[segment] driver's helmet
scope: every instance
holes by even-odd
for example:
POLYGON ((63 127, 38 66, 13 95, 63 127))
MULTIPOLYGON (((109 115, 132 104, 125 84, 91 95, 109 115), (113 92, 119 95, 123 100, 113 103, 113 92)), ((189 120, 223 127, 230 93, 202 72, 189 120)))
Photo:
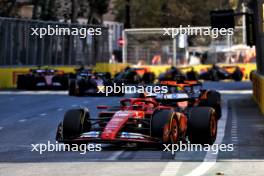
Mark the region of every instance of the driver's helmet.
POLYGON ((131 106, 133 106, 133 110, 142 110, 145 104, 144 102, 136 102, 131 106))
POLYGON ((171 88, 170 86, 169 92, 172 93, 177 93, 184 92, 184 88, 179 86, 172 86, 171 88))

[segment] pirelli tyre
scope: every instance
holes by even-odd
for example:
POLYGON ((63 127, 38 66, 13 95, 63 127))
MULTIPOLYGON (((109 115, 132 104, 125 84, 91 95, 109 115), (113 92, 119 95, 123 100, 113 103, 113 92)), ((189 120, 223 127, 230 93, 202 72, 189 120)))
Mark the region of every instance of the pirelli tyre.
POLYGON ((22 89, 33 90, 35 87, 35 78, 33 76, 29 75, 18 75, 17 82, 17 89, 22 89))
POLYGON ((239 67, 238 66, 232 74, 232 79, 235 81, 241 81, 243 78, 243 73, 239 67))
POLYGON ((78 88, 76 90, 75 95, 78 96, 84 96, 85 94, 86 87, 85 89, 86 85, 85 80, 80 80, 76 83, 78 84, 78 88))
POLYGON ((202 100, 201 99, 200 106, 207 107, 211 107, 215 110, 217 119, 220 119, 222 115, 221 102, 221 94, 219 92, 210 90, 211 91, 206 92, 206 99, 202 100))
POLYGON ((213 108, 209 107, 195 107, 191 110, 190 115, 188 121, 188 138, 191 143, 196 144, 207 144, 212 145, 215 141, 217 133, 217 123, 216 114, 213 108))
POLYGON ((152 72, 147 72, 143 74, 142 79, 143 83, 146 84, 150 84, 154 83, 155 79, 155 74, 152 72))
POLYGON ((154 113, 151 120, 151 136, 157 138, 161 139, 162 143, 176 143, 178 142, 179 134, 179 130, 177 118, 175 115, 173 110, 159 110, 155 112, 154 113))
POLYGON ((70 80, 69 83, 69 87, 68 92, 69 96, 74 96, 75 94, 76 88, 76 84, 75 80, 70 80))
POLYGON ((211 81, 219 81, 218 71, 214 69, 211 69, 209 72, 209 77, 211 81))
POLYGON ((69 110, 65 113, 64 118, 62 122, 62 137, 63 141, 67 141, 66 142, 79 136, 81 133, 90 131, 91 125, 91 124, 89 121, 89 112, 83 109, 72 109, 70 110, 69 110))
POLYGON ((17 89, 25 89, 26 87, 25 83, 24 85, 25 80, 25 76, 23 75, 18 75, 17 80, 17 89))

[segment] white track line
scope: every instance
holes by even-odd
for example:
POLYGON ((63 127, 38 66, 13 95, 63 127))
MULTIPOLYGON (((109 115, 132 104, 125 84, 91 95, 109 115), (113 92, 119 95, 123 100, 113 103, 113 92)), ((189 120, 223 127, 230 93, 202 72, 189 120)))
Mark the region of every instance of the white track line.
POLYGON ((117 160, 119 156, 122 156, 120 155, 124 152, 122 149, 121 151, 117 151, 112 154, 111 156, 106 159, 106 160, 111 161, 117 160))
POLYGON ((25 122, 28 120, 24 119, 21 119, 17 122, 22 122, 20 123, 25 122))
POLYGON ((66 91, 0 91, 0 95, 66 95, 69 93, 66 91))
MULTIPOLYGON (((212 153, 211 151, 208 151, 202 163, 197 167, 185 176, 199 176, 204 174, 216 163, 217 155, 212 153)), ((215 142, 217 144, 221 144, 223 140, 225 132, 225 128, 227 120, 228 110, 227 104, 227 100, 226 99, 223 103, 222 117, 221 118, 218 122, 218 131, 217 138, 215 142)), ((160 176, 175 176, 177 175, 182 164, 182 162, 168 162, 164 169, 161 173, 160 176)))
POLYGON ((251 90, 221 90, 217 91, 220 92, 222 94, 251 94, 254 92, 251 90))
MULTIPOLYGON (((212 154, 211 151, 208 151, 202 163, 197 167, 185 176, 199 176, 203 175, 216 163, 217 157, 219 155, 212 154)), ((217 138, 215 142, 217 144, 221 144, 223 140, 225 133, 226 124, 228 116, 228 109, 227 100, 225 100, 224 103, 224 107, 222 111, 222 116, 218 123, 218 133, 217 138)))
POLYGON ((161 176, 175 176, 178 172, 182 164, 182 162, 169 162, 166 166, 165 168, 160 175, 161 176))
POLYGON ((59 112, 64 110, 64 108, 58 108, 57 111, 59 111, 59 112))

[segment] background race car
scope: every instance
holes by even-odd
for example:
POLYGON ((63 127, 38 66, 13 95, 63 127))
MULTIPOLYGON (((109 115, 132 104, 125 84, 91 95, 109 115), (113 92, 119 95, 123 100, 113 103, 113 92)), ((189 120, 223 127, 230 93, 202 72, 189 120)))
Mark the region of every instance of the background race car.
POLYGON ((29 70, 29 73, 20 75, 18 75, 17 80, 17 88, 20 89, 26 89, 30 90, 39 89, 68 89, 68 74, 66 74, 62 71, 51 69, 44 69, 38 68, 40 69, 33 69, 29 70))
POLYGON ((77 109, 72 109, 66 112, 63 121, 59 124, 56 136, 56 141, 67 143, 85 143, 89 142, 110 143, 130 143, 151 144, 176 143, 181 140, 186 141, 188 135, 188 140, 192 143, 209 144, 213 144, 216 138, 217 130, 217 121, 214 110, 209 107, 195 107, 189 108, 189 113, 180 112, 173 107, 160 105, 157 101, 151 98, 129 98, 127 99, 122 99, 119 106, 114 107, 100 106, 96 107, 99 109, 103 109, 96 118, 92 118, 87 108, 77 109))
POLYGON ((176 81, 180 79, 184 79, 185 80, 187 78, 185 74, 179 69, 175 67, 172 67, 165 72, 161 74, 160 75, 158 78, 159 81, 176 81))
POLYGON ((113 81, 111 79, 111 74, 109 73, 98 73, 94 72, 94 74, 91 69, 78 69, 76 74, 72 74, 70 75, 69 86, 69 95, 72 96, 77 95, 75 96, 94 95, 104 95, 104 93, 99 91, 99 87, 101 87, 103 89, 104 86, 111 86, 113 85, 113 81))
POLYGON ((152 71, 151 73, 147 68, 133 68, 127 67, 121 72, 117 73, 114 77, 114 82, 119 83, 132 84, 136 84, 141 83, 150 84, 154 82, 155 80, 155 75, 152 71))
POLYGON ((207 70, 202 71, 199 76, 199 79, 214 81, 216 81, 228 79, 232 79, 236 81, 241 81, 243 78, 244 74, 244 70, 237 66, 228 66, 222 67, 215 65, 212 66, 212 67, 207 70))

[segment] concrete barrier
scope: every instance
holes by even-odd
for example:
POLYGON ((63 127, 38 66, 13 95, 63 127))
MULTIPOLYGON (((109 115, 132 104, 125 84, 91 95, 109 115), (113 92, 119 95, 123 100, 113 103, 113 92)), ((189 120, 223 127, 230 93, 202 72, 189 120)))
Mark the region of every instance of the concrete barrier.
POLYGON ((252 76, 251 80, 252 78, 253 88, 253 97, 256 102, 258 105, 262 113, 264 114, 264 76, 257 73, 258 72, 254 72, 253 71, 252 76))
MULTIPOLYGON (((140 66, 125 64, 117 63, 119 64, 100 63, 97 63, 95 67, 93 69, 98 72, 109 72, 113 75, 114 75, 118 72, 122 71, 124 68, 128 66, 133 67, 144 67, 148 68, 151 72, 154 72, 156 76, 158 76, 162 73, 164 72, 172 66, 168 65, 146 65, 140 66)), ((15 88, 16 86, 17 75, 22 74, 28 73, 29 69, 35 68, 37 67, 6 67, 4 68, 0 68, 0 88, 15 88)), ((256 64, 238 64, 236 65, 244 69, 245 75, 243 79, 248 81, 250 73, 252 70, 256 70, 256 64)), ((50 68, 61 70, 62 70, 66 73, 73 72, 75 72, 75 69, 79 67, 77 66, 53 66, 48 68, 50 68)), ((198 72, 199 72, 204 69, 211 67, 211 65, 195 65, 197 66, 193 66, 194 70, 198 72)), ((184 72, 185 72, 191 69, 193 67, 187 66, 180 66, 182 67, 178 67, 184 72)), ((230 65, 224 64, 219 64, 222 66, 228 66, 230 65)))
MULTIPOLYGON (((30 69, 34 68, 38 68, 36 67, 9 67, 7 68, 0 68, 0 88, 14 88, 16 87, 17 77, 19 74, 23 74, 28 73, 30 69)), ((73 67, 59 66, 56 66, 52 67, 48 67, 50 68, 59 70, 63 70, 66 73, 75 72, 75 68, 77 68, 78 67, 73 67)))
POLYGON ((99 72, 108 72, 112 74, 113 75, 114 75, 119 72, 123 70, 125 67, 129 66, 129 64, 117 63, 117 64, 101 63, 97 63, 95 67, 94 66, 94 71, 99 72))

